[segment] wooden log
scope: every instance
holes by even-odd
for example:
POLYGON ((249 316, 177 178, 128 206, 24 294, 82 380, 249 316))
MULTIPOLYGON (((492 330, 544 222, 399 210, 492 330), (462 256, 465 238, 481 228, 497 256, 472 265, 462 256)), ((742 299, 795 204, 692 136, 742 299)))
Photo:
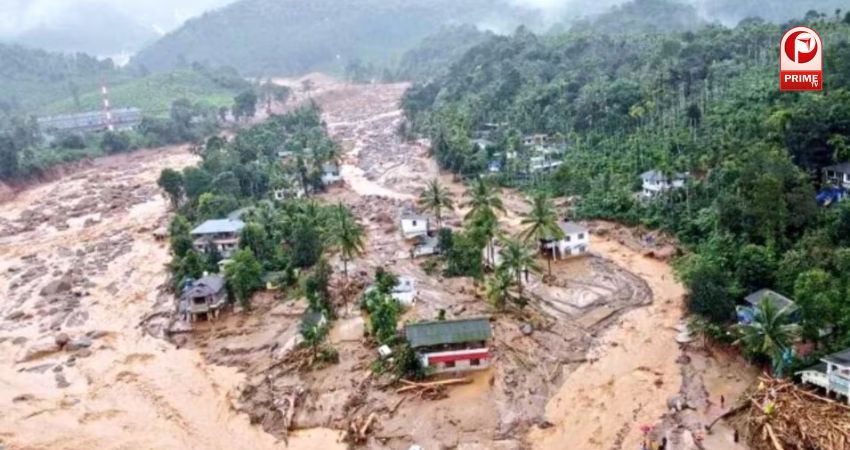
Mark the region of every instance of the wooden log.
POLYGON ((850 410, 850 406, 844 404, 828 398, 817 395, 808 391, 801 389, 796 390, 803 394, 821 401, 835 405, 844 409, 850 410))
POLYGON ((457 378, 455 379, 451 379, 425 383, 417 383, 397 389, 395 393, 402 393, 411 391, 419 389, 425 389, 433 387, 453 385, 464 384, 468 384, 472 382, 472 379, 468 378, 457 378))
POLYGON ((365 423, 360 429, 358 433, 359 438, 364 442, 366 438, 366 434, 369 428, 374 420, 376 416, 374 412, 372 412, 368 417, 365 423))
POLYGON ((778 450, 784 450, 784 447, 781 445, 774 432, 773 429, 769 423, 768 422, 765 426, 765 427, 775 449, 778 450))

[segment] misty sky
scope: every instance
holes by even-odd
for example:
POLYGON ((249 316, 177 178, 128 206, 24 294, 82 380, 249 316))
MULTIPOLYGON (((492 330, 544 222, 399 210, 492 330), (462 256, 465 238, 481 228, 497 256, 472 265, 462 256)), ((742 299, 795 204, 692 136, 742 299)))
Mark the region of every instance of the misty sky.
POLYGON ((0 37, 11 37, 34 29, 61 26, 65 17, 83 11, 87 13, 102 8, 133 18, 138 24, 156 31, 160 33, 170 31, 187 19, 199 15, 206 10, 225 5, 235 0, 0 0, 0 37))

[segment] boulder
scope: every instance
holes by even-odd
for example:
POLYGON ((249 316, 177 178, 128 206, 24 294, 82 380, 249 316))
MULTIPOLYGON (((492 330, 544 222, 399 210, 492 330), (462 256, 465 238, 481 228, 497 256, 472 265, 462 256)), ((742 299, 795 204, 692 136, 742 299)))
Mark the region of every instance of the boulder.
POLYGON ((70 341, 70 337, 65 333, 60 333, 55 336, 54 340, 56 345, 60 348, 61 348, 67 345, 70 341))
POLYGON ((33 361, 58 352, 62 349, 54 340, 43 340, 33 344, 33 345, 28 348, 23 357, 17 362, 21 363, 33 361))
POLYGON ((83 336, 70 342, 66 346, 67 350, 74 351, 91 347, 93 343, 92 338, 87 336, 83 336))
POLYGON ((672 397, 667 400, 667 406, 669 410, 677 412, 683 410, 688 407, 686 399, 682 395, 677 395, 672 397))
POLYGON ((11 321, 17 321, 25 317, 25 313, 22 311, 18 310, 11 313, 6 316, 6 320, 11 321))
POLYGON ((71 291, 71 285, 69 281, 65 278, 61 278, 53 281, 44 286, 40 292, 41 296, 49 296, 56 295, 61 293, 71 291))

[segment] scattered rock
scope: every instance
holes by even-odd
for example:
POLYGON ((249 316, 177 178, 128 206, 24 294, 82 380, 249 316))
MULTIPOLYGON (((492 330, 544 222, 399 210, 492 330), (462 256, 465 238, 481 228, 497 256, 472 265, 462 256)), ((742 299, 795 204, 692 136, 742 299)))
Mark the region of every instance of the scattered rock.
POLYGON ((43 340, 32 345, 26 352, 23 358, 17 362, 21 363, 36 360, 60 351, 61 347, 53 340, 43 340))
POLYGON ((17 321, 25 317, 26 314, 22 311, 18 310, 11 313, 6 316, 6 320, 11 321, 17 321))
POLYGON ((543 419, 542 419, 538 422, 537 426, 541 429, 548 429, 553 427, 554 425, 553 423, 547 420, 543 419))
POLYGON ((95 339, 100 339, 109 335, 109 332, 101 330, 92 330, 86 333, 86 335, 92 339, 97 340, 95 339))
POLYGON ((71 351, 82 350, 80 349, 88 348, 92 346, 93 342, 92 337, 84 336, 72 341, 66 345, 66 348, 71 351))
POLYGON ((527 323, 526 323, 522 325, 521 325, 520 329, 523 335, 528 336, 532 334, 534 330, 532 325, 527 323))
POLYGON ((78 358, 86 358, 92 355, 92 351, 88 348, 84 348, 76 352, 75 355, 78 358))
POLYGON ((70 291, 72 287, 68 279, 64 278, 60 278, 62 279, 52 281, 42 288, 40 292, 40 296, 51 296, 70 291))
POLYGON ((672 397, 667 400, 667 405, 668 409, 676 412, 681 411, 687 408, 688 406, 686 399, 682 395, 677 395, 672 397))
POLYGON ((21 394, 16 396, 12 399, 13 403, 29 402, 35 399, 34 395, 30 394, 26 393, 28 394, 21 394))
POLYGON ((692 358, 688 355, 683 353, 676 359, 676 363, 681 365, 685 365, 690 363, 692 358))
POLYGON ((65 347, 70 341, 70 337, 65 333, 60 333, 56 335, 54 339, 56 344, 59 348, 65 347))
POLYGON ((58 388, 62 389, 66 388, 70 386, 70 384, 65 377, 64 373, 59 372, 55 374, 55 379, 58 388))

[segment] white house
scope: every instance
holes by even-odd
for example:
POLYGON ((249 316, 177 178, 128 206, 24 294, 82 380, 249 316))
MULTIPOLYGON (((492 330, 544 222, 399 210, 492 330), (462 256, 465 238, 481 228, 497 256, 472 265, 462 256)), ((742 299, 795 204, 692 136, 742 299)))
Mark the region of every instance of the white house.
POLYGON ((850 349, 845 350, 825 357, 821 359, 822 363, 797 373, 801 376, 803 382, 820 387, 826 390, 828 394, 835 393, 844 397, 850 405, 850 349))
POLYGON ((523 145, 528 147, 539 146, 543 146, 549 143, 549 136, 545 134, 534 134, 528 135, 523 136, 523 145))
POLYGON ((588 229, 576 223, 568 221, 564 221, 559 224, 564 236, 560 240, 548 239, 542 242, 543 247, 547 252, 551 253, 553 259, 565 259, 574 256, 579 256, 588 253, 589 249, 589 233, 588 229))
POLYGON ((425 235, 416 237, 416 242, 413 248, 413 256, 414 258, 418 257, 429 256, 437 254, 439 250, 439 238, 436 236, 431 236, 425 235))
POLYGON ((430 219, 424 215, 408 212, 402 214, 401 219, 401 227, 402 233, 405 239, 411 239, 428 236, 429 232, 430 219))
POLYGON ((534 156, 529 159, 529 169, 531 173, 546 171, 556 168, 562 165, 563 161, 551 158, 545 155, 537 155, 539 156, 534 156))
POLYGON ((322 173, 321 180, 324 185, 331 185, 342 181, 342 179, 339 166, 333 163, 326 163, 322 165, 322 173))
POLYGON ((390 296, 400 304, 406 307, 413 306, 416 302, 416 298, 418 293, 415 286, 415 280, 411 277, 398 277, 397 283, 393 288, 390 294, 390 296))
MULTIPOLYGON (((396 302, 403 306, 408 307, 415 305, 417 299, 418 293, 415 280, 410 277, 401 276, 397 278, 396 285, 391 290, 389 294, 396 302)), ((373 285, 367 288, 365 292, 368 293, 375 290, 377 286, 373 285)))
POLYGON ((281 188, 275 189, 272 193, 273 198, 277 201, 281 202, 290 199, 299 199, 305 197, 305 192, 303 188, 300 184, 297 184, 292 187, 286 188, 281 188))
POLYGON ((652 170, 641 174, 642 184, 642 194, 646 197, 652 197, 672 189, 678 189, 684 187, 687 176, 687 173, 675 173, 671 177, 658 170, 652 170))
POLYGON ((835 165, 824 167, 823 172, 825 180, 829 183, 837 187, 841 187, 846 189, 850 189, 850 161, 835 165))
POLYGON ((214 220, 209 220, 192 230, 190 233, 193 239, 193 246, 196 251, 206 253, 215 250, 224 258, 229 258, 238 246, 241 232, 245 225, 243 221, 236 219, 218 219, 214 220))
POLYGON ((473 138, 472 143, 476 151, 483 151, 490 147, 494 145, 492 141, 485 139, 481 138, 483 139, 474 139, 473 138))

